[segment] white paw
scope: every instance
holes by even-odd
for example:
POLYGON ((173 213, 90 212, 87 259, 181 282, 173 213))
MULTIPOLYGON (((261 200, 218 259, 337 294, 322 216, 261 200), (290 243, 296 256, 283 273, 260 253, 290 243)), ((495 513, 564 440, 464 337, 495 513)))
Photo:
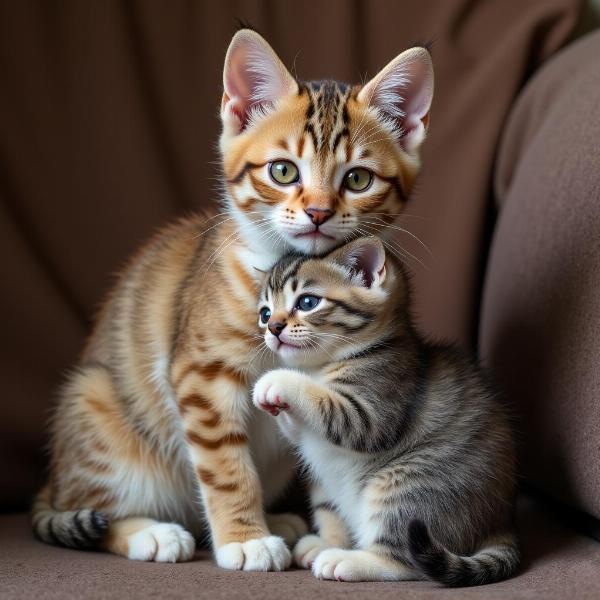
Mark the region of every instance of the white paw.
POLYGON ((195 550, 195 541, 192 535, 179 525, 170 523, 157 523, 139 531, 128 538, 128 558, 135 560, 161 562, 177 562, 188 561, 193 557, 195 550))
POLYGON ((316 578, 343 581, 359 581, 368 579, 367 574, 368 567, 361 555, 361 553, 354 550, 345 550, 336 548, 332 548, 323 551, 317 556, 312 566, 312 571, 316 578))
POLYGON ((291 555, 282 537, 269 536, 248 541, 243 543, 235 542, 224 545, 216 550, 216 561, 219 566, 226 569, 252 571, 281 571, 287 568, 291 562, 291 555))
POLYGON ((305 569, 310 569, 318 555, 328 547, 322 538, 316 535, 306 535, 299 540, 293 551, 294 564, 305 569))
POLYGON ((279 369, 268 372, 257 381, 254 387, 253 394, 253 402, 257 407, 270 413, 271 415, 276 416, 282 411, 286 411, 290 409, 296 391, 292 382, 294 373, 290 375, 290 371, 279 369))
POLYGON ((289 513, 283 513, 281 514, 270 514, 266 515, 266 521, 269 529, 272 534, 282 537, 288 546, 293 546, 297 540, 308 532, 308 528, 306 523, 300 516, 289 513))

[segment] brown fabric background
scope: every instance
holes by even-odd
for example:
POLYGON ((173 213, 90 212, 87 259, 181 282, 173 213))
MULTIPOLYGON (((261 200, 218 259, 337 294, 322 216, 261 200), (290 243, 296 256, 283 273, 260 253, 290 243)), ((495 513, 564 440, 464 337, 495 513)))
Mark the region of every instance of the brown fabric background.
POLYGON ((573 44, 539 73, 520 98, 507 125, 499 153, 496 188, 501 210, 491 254, 484 297, 481 337, 482 353, 494 367, 501 385, 520 413, 523 471, 536 486, 600 518, 600 92, 600 30, 573 44))
POLYGON ((416 301, 423 331, 469 343, 474 337, 485 240, 488 191, 498 134, 514 97, 529 74, 567 39, 579 13, 580 0, 476 1, 468 0, 281 1, 209 2, 92 1, 0 2, 0 264, 2 332, 0 351, 1 412, 0 417, 0 503, 14 507, 29 496, 40 477, 43 428, 52 393, 62 373, 75 359, 92 317, 118 266, 161 222, 216 201, 216 144, 222 61, 237 16, 248 20, 266 35, 288 65, 294 64, 300 78, 333 77, 357 82, 416 41, 433 40, 437 83, 430 138, 425 149, 425 170, 410 206, 404 224, 432 248, 434 261, 406 235, 402 239, 408 249, 426 262, 430 270, 415 269, 416 301))

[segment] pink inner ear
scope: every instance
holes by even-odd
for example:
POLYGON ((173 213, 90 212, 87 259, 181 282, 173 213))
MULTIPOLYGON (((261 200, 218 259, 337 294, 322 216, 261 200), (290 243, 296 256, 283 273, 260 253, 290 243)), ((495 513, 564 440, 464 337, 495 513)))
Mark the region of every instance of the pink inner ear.
POLYGON ((385 267, 385 255, 379 245, 374 243, 363 243, 349 253, 346 263, 353 272, 362 274, 365 286, 369 288, 372 286, 376 275, 381 275, 385 267))
POLYGON ((377 76, 368 83, 359 94, 359 100, 366 102, 378 108, 397 123, 398 140, 404 146, 408 148, 421 142, 424 136, 426 127, 426 118, 429 112, 433 94, 433 73, 430 56, 426 50, 421 48, 413 48, 403 53, 386 66, 377 76))
POLYGON ((281 97, 296 90, 298 86, 276 55, 264 39, 254 32, 246 31, 240 31, 234 38, 230 46, 226 59, 224 74, 224 83, 225 93, 229 99, 227 103, 230 111, 240 120, 242 130, 247 126, 250 113, 254 107, 259 109, 268 107, 281 97))

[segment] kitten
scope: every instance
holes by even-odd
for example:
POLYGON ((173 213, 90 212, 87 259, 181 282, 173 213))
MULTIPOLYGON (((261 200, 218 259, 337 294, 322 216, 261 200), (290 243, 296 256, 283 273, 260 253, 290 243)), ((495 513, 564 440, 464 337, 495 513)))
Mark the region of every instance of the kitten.
POLYGON ((63 389, 53 421, 49 480, 34 504, 32 519, 35 534, 45 542, 74 547, 99 547, 132 559, 156 561, 189 560, 194 552, 194 537, 210 534, 218 565, 229 569, 281 570, 292 560, 282 535, 291 543, 306 531, 302 520, 292 515, 265 516, 264 509, 280 494, 293 473, 295 458, 280 442, 278 430, 269 417, 253 411, 249 397, 252 384, 265 369, 255 322, 255 306, 261 273, 292 249, 304 254, 323 253, 364 228, 379 233, 401 212, 419 167, 419 147, 425 135, 433 86, 431 60, 426 50, 417 47, 402 53, 362 88, 331 82, 306 83, 296 82, 261 35, 246 29, 235 34, 225 59, 220 141, 225 191, 225 211, 214 221, 192 216, 162 231, 133 258, 105 303, 78 366, 63 389))
POLYGON ((277 417, 283 433, 295 444, 312 480, 311 501, 318 535, 309 535, 300 540, 293 553, 298 567, 311 568, 316 577, 349 581, 418 579, 424 576, 454 587, 490 583, 513 575, 520 559, 511 525, 514 484, 514 445, 507 417, 478 367, 455 348, 423 342, 410 320, 410 292, 407 278, 400 265, 388 256, 378 238, 358 238, 320 259, 292 254, 277 263, 262 288, 258 323, 265 329, 265 343, 289 369, 277 369, 264 374, 255 385, 253 397, 255 405, 277 417))

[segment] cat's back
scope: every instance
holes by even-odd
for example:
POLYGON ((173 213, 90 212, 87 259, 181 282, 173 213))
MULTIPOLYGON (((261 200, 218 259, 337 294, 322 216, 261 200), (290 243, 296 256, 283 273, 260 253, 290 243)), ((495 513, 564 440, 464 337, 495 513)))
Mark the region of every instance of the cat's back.
POLYGON ((201 255, 214 245, 215 238, 219 232, 218 226, 211 229, 211 220, 201 215, 195 215, 179 220, 161 229, 132 256, 118 275, 117 279, 96 317, 95 325, 82 354, 82 363, 95 362, 114 365, 117 369, 126 359, 150 344, 154 347, 167 345, 172 337, 178 305, 178 297, 188 277, 192 261, 201 259, 201 255))

